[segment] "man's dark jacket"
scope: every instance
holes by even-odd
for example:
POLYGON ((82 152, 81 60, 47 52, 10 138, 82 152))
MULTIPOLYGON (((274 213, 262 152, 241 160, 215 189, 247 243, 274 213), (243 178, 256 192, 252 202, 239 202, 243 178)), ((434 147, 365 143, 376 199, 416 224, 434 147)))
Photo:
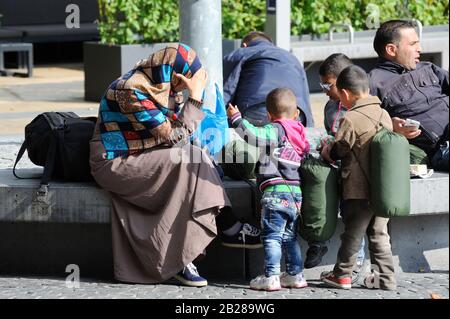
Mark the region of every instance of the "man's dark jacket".
POLYGON ((420 128, 422 132, 419 136, 411 140, 410 143, 416 145, 426 151, 429 155, 433 154, 440 139, 443 137, 444 131, 449 122, 449 72, 429 62, 419 62, 415 70, 407 70, 400 64, 384 59, 379 59, 375 67, 369 74, 370 82, 370 91, 371 95, 378 96, 382 102, 382 107, 387 110, 391 117, 398 117, 404 119, 410 118, 418 121, 422 124, 420 128))
POLYGON ((306 126, 313 126, 314 124, 309 99, 309 89, 305 71, 295 56, 285 50, 278 47, 266 40, 258 40, 253 41, 245 48, 240 48, 232 52, 224 57, 224 100, 226 104, 231 103, 238 106, 245 119, 245 111, 252 106, 264 104, 267 94, 275 88, 286 87, 292 90, 296 95, 298 105, 305 115, 307 121, 306 126))

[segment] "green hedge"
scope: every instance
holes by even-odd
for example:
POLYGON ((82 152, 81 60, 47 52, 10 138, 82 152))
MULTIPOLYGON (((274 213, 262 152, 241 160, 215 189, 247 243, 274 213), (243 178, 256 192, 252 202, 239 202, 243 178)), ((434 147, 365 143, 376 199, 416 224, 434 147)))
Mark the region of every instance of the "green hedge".
MULTIPOLYGON (((400 0, 359 0, 355 1, 343 0, 292 0, 291 17, 292 35, 326 33, 332 23, 351 23, 356 31, 370 29, 376 20, 372 18, 378 16, 380 21, 384 21, 396 18, 416 18, 426 25, 448 24, 449 14, 449 0, 420 0, 416 1, 400 0)), ((98 0, 100 12, 99 27, 101 38, 103 43, 120 44, 166 42, 177 41, 179 37, 178 32, 179 21, 178 0, 98 0)), ((265 15, 265 0, 222 0, 223 37, 230 39, 242 38, 248 32, 254 30, 264 31, 265 15)))
POLYGON ((429 25, 448 24, 449 14, 448 10, 449 4, 449 0, 420 0, 416 1, 392 0, 360 0, 356 1, 340 0, 292 0, 292 15, 292 35, 326 33, 331 25, 337 23, 351 23, 356 31, 371 29, 376 20, 370 18, 378 16, 381 22, 393 19, 404 18, 414 18, 420 20, 424 25, 429 25))
POLYGON ((99 22, 98 22, 101 40, 103 43, 114 44, 123 44, 144 43, 167 42, 177 41, 179 37, 178 33, 179 23, 178 1, 176 0, 107 0, 98 0, 99 8, 99 22))

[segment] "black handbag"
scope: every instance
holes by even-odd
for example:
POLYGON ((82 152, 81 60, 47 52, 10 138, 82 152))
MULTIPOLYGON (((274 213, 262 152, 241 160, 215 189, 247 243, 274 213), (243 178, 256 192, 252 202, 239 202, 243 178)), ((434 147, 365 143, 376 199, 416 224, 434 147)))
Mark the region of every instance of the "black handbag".
POLYGON ((89 142, 92 137, 96 121, 96 117, 86 118, 81 118, 73 112, 46 112, 39 115, 30 122, 25 128, 25 140, 22 145, 17 156, 14 166, 13 171, 14 176, 18 178, 25 178, 17 175, 15 170, 17 164, 26 150, 31 161, 36 165, 45 167, 41 178, 41 186, 38 192, 47 193, 49 181, 53 178, 68 181, 87 181, 92 180, 89 163, 89 142))

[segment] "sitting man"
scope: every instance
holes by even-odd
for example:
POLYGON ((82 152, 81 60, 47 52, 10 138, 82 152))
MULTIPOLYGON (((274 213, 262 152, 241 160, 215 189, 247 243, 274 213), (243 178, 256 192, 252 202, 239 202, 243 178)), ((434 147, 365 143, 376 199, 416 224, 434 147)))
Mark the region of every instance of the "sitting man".
MULTIPOLYGON (((269 123, 265 101, 269 92, 279 87, 285 87, 291 90, 295 94, 300 115, 299 120, 305 126, 313 127, 314 123, 309 100, 309 88, 305 71, 296 57, 287 51, 274 45, 270 37, 261 32, 253 31, 244 37, 240 48, 225 56, 223 61, 224 71, 224 99, 225 105, 239 105, 242 117, 255 126, 263 126, 269 123)), ((222 167, 225 175, 238 180, 255 178, 254 170, 260 153, 259 149, 245 142, 235 135, 231 142, 226 145, 223 152, 222 167)))
POLYGON ((225 104, 239 105, 243 117, 255 126, 262 126, 269 123, 265 102, 266 97, 270 91, 281 86, 291 89, 295 94, 300 111, 300 119, 304 126, 314 126, 309 99, 309 88, 305 71, 296 57, 287 51, 274 45, 270 37, 263 33, 254 31, 244 37, 240 48, 232 52, 224 57, 224 100, 225 104))
POLYGON ((379 57, 376 67, 370 73, 370 93, 379 97, 382 102, 382 107, 391 115, 394 130, 409 139, 410 144, 418 147, 427 154, 434 169, 449 171, 448 152, 449 96, 449 72, 429 62, 419 62, 421 49, 418 36, 413 22, 398 20, 394 20, 383 23, 377 31, 373 45, 379 57), (406 125, 406 119, 411 119, 420 122, 420 128, 406 125))

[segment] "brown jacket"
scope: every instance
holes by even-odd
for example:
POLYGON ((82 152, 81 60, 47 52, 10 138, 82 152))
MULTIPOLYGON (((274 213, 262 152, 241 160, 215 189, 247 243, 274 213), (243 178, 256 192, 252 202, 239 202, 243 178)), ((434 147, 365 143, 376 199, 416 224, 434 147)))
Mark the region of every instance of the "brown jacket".
POLYGON ((355 104, 345 115, 342 119, 330 152, 333 159, 337 158, 342 159, 342 169, 343 199, 370 199, 370 188, 368 178, 370 178, 370 157, 369 148, 370 142, 376 133, 383 127, 393 130, 391 119, 387 112, 380 107, 381 102, 378 97, 370 96, 366 98, 358 100, 355 104))

